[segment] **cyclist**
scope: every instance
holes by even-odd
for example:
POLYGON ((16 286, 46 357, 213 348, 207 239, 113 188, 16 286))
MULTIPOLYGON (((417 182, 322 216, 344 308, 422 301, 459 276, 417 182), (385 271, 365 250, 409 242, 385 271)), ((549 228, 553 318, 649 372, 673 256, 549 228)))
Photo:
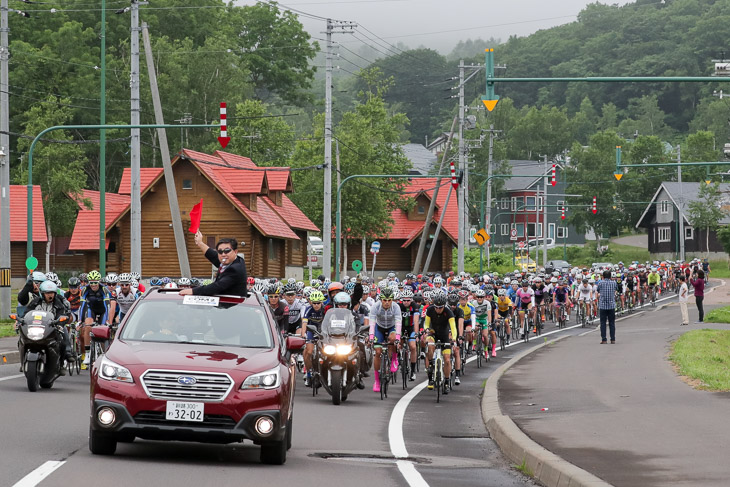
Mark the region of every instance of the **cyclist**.
POLYGON ((541 317, 541 327, 545 320, 545 311, 543 303, 544 299, 547 295, 547 291, 542 278, 538 276, 534 279, 534 283, 532 287, 534 294, 535 305, 541 317))
POLYGON ((86 370, 90 362, 90 327, 95 323, 104 324, 110 327, 111 323, 110 309, 111 295, 107 289, 101 285, 102 276, 98 271, 93 270, 88 273, 89 284, 84 290, 81 299, 81 305, 79 311, 79 319, 82 323, 80 326, 81 330, 80 337, 84 353, 81 369, 86 370))
POLYGON ((641 296, 641 301, 643 305, 644 299, 644 295, 648 294, 648 277, 646 273, 646 269, 642 267, 639 270, 638 278, 639 282, 639 289, 641 296))
POLYGON ((535 302, 534 290, 530 288, 528 280, 522 279, 521 286, 515 293, 517 301, 517 308, 519 312, 520 326, 520 333, 523 338, 525 334, 524 329, 525 312, 529 310, 529 317, 533 316, 533 310, 535 302))
POLYGON ((586 278, 583 278, 581 283, 577 287, 574 296, 579 306, 585 306, 585 313, 586 317, 592 316, 592 308, 594 301, 594 295, 595 297, 593 286, 589 282, 590 280, 586 278))
MULTIPOLYGON (((464 333, 464 312, 459 306, 459 297, 457 291, 450 291, 447 296, 447 303, 449 307, 454 315, 457 328, 457 338, 460 345, 462 341, 464 333)), ((453 353, 455 366, 455 385, 460 385, 461 363, 461 351, 458 346, 453 349, 453 353)))
POLYGON ((710 265, 710 264, 707 258, 704 258, 701 265, 703 271, 705 275, 705 282, 709 282, 709 275, 711 270, 710 265))
POLYGON ((649 274, 646 277, 646 282, 648 286, 651 290, 655 298, 657 297, 660 291, 661 276, 657 272, 656 267, 652 267, 649 274))
MULTIPOLYGON (((451 353, 451 339, 457 336, 456 324, 453 313, 450 309, 446 307, 447 298, 445 292, 436 292, 432 297, 433 304, 429 306, 426 312, 424 324, 424 329, 432 333, 427 339, 428 343, 428 350, 426 360, 426 364, 428 372, 428 388, 433 390, 434 386, 433 373, 431 365, 435 349, 435 341, 444 343, 443 356, 444 354, 444 377, 449 377, 451 372, 451 361, 449 360, 451 353)), ((448 388, 443 392, 448 394, 448 388)))
POLYGON ((305 311, 302 320, 302 326, 299 332, 302 337, 306 337, 307 341, 304 353, 304 360, 307 371, 305 378, 305 386, 311 387, 311 372, 312 366, 311 359, 314 349, 314 345, 313 341, 314 337, 313 333, 307 329, 308 324, 314 326, 317 330, 321 330, 321 325, 324 318, 325 312, 323 303, 325 299, 324 294, 318 290, 313 290, 309 296, 310 305, 305 311))
POLYGON ((402 335, 408 337, 408 343, 410 354, 410 372, 409 381, 415 381, 416 374, 415 371, 417 360, 416 336, 420 331, 420 306, 413 302, 413 292, 411 286, 406 286, 400 294, 401 301, 399 302, 402 312, 402 335))
POLYGON ((370 326, 369 337, 375 348, 375 354, 373 366, 375 380, 374 381, 373 392, 380 392, 380 377, 379 373, 382 349, 382 344, 387 343, 390 354, 392 358, 390 371, 395 373, 398 369, 398 360, 395 351, 395 344, 400 340, 402 324, 402 310, 398 304, 394 303, 395 295, 393 288, 389 287, 384 287, 379 294, 380 299, 371 307, 369 321, 370 326))
POLYGON ((119 285, 116 289, 116 301, 119 308, 119 319, 120 323, 133 304, 140 295, 137 289, 132 286, 132 279, 131 275, 127 273, 122 273, 118 279, 119 285))
POLYGON ((474 310, 474 317, 475 325, 481 334, 484 345, 484 350, 485 356, 489 354, 488 346, 490 334, 492 338, 492 356, 496 358, 496 331, 491 327, 492 321, 492 306, 490 301, 486 299, 486 291, 482 289, 478 289, 474 292, 475 300, 471 303, 474 310))
POLYGON ((468 300, 470 293, 468 290, 462 288, 458 293, 459 299, 459 306, 464 314, 464 339, 466 342, 469 349, 471 348, 471 344, 473 344, 472 325, 474 325, 475 308, 468 300))
POLYGON ((270 307, 280 333, 285 333, 288 329, 288 325, 289 309, 285 301, 281 301, 280 297, 282 290, 281 285, 277 282, 269 285, 267 292, 268 303, 270 307))
MULTIPOLYGON (((567 318, 568 321, 570 318, 569 290, 566 280, 563 279, 558 282, 558 285, 553 292, 553 299, 554 305, 557 310, 561 305, 565 307, 567 318)), ((556 322, 556 326, 559 326, 559 322, 556 322)))
POLYGON ((76 277, 71 277, 68 282, 68 291, 64 292, 64 297, 69 303, 71 312, 74 314, 74 320, 76 321, 80 320, 78 314, 81 303, 81 298, 80 279, 76 277))
POLYGON ((302 320, 302 313, 304 310, 305 302, 297 297, 297 291, 296 284, 291 284, 291 283, 284 286, 284 298, 288 307, 288 325, 285 331, 290 334, 295 334, 301 326, 302 320))
POLYGON ((513 303, 509 297, 508 298, 507 292, 504 288, 500 288, 497 293, 497 298, 495 304, 497 309, 497 313, 504 319, 506 336, 508 337, 508 342, 511 332, 510 321, 510 317, 512 313, 513 303))

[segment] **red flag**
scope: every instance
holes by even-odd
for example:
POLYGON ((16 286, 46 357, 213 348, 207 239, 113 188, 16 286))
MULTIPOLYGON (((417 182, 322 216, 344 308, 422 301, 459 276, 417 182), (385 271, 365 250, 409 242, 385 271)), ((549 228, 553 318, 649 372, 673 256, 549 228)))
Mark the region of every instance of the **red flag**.
POLYGON ((199 229, 201 221, 202 215, 202 211, 203 199, 201 198, 200 202, 194 206, 190 212, 190 217, 191 221, 189 231, 192 233, 196 233, 199 229))

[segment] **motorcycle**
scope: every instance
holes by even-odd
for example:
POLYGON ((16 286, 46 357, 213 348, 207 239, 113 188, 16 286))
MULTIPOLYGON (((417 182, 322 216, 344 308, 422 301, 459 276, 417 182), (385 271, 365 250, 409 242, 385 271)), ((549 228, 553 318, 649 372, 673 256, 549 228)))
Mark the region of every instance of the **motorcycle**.
POLYGON ((318 365, 315 369, 316 380, 331 396, 333 405, 339 405, 342 401, 346 401, 350 392, 361 384, 362 378, 360 363, 360 344, 368 331, 368 327, 363 327, 357 332, 355 321, 350 310, 336 308, 327 312, 321 326, 321 331, 317 332, 315 327, 308 327, 317 337, 317 347, 318 365))
POLYGON ((10 315, 16 322, 16 332, 19 336, 18 344, 21 360, 21 369, 26 377, 28 390, 35 393, 39 387, 49 390, 60 375, 64 359, 60 351, 63 338, 58 326, 63 326, 68 318, 64 316, 55 321, 53 314, 43 311, 28 311, 23 318, 19 319, 17 315, 10 315))

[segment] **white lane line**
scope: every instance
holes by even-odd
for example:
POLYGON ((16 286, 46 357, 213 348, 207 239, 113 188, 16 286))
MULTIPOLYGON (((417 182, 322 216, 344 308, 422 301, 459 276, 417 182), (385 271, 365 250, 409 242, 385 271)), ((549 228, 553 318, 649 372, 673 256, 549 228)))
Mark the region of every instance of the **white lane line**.
POLYGON ((399 470, 407 482, 411 487, 428 487, 429 484, 427 483, 416 469, 414 463, 409 461, 403 460, 398 460, 397 465, 399 470))
POLYGON ((44 479, 67 462, 64 461, 48 461, 27 475, 22 479, 16 483, 15 483, 13 487, 34 487, 44 480, 44 479))
POLYGON ((0 381, 4 381, 19 378, 24 377, 24 375, 22 374, 16 374, 18 375, 13 375, 5 377, 0 378, 0 381))

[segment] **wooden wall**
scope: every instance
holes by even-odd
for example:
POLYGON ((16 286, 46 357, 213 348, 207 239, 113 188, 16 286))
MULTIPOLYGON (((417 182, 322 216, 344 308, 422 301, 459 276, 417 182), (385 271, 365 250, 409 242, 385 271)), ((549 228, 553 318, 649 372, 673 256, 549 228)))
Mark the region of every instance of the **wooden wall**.
MULTIPOLYGON (((24 265, 27 258, 27 242, 11 242, 11 278, 27 278, 28 272, 24 265)), ((34 242, 33 247, 33 255, 38 259, 39 265, 39 270, 43 270, 45 267, 45 262, 46 242, 34 242)))

